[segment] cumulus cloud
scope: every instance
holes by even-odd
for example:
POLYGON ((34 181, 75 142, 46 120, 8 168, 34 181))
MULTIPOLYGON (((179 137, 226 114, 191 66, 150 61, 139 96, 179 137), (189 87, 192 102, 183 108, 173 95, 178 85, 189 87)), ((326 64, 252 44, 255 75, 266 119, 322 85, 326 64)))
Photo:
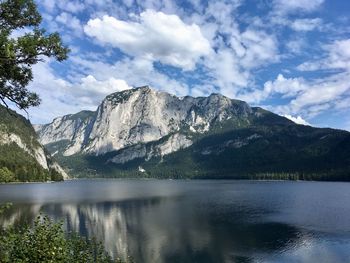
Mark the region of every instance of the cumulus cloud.
POLYGON ((284 115, 282 115, 282 116, 287 118, 297 124, 303 125, 307 125, 310 126, 310 124, 300 116, 293 117, 293 116, 286 114, 284 115))
POLYGON ((252 103, 259 103, 276 94, 280 95, 284 98, 290 98, 295 96, 302 91, 307 89, 308 85, 306 84, 304 79, 300 78, 286 78, 280 73, 275 80, 265 82, 263 89, 257 89, 252 92, 243 93, 238 96, 242 99, 252 103))
POLYGON ((76 56, 71 58, 72 62, 77 66, 83 69, 86 74, 92 74, 97 78, 102 79, 115 78, 127 80, 128 84, 136 87, 145 85, 149 85, 157 89, 169 92, 176 95, 180 96, 189 95, 189 90, 188 85, 170 77, 165 74, 160 72, 155 69, 152 62, 146 59, 138 58, 130 59, 132 58, 126 58, 120 61, 113 63, 106 63, 98 60, 94 60, 90 58, 76 56))
POLYGON ((55 75, 50 65, 50 61, 45 61, 47 62, 35 65, 33 69, 34 77, 34 81, 29 85, 31 90, 40 94, 42 101, 40 106, 29 110, 30 117, 34 120, 35 123, 47 123, 56 117, 77 112, 83 109, 94 110, 100 104, 104 97, 114 92, 132 88, 124 80, 111 77, 101 80, 97 80, 94 76, 88 75, 79 79, 74 83, 63 79, 55 75))
POLYGON ((74 87, 74 91, 71 92, 75 94, 90 100, 91 100, 92 104, 96 105, 100 103, 103 98, 111 93, 133 88, 128 85, 126 81, 121 79, 118 79, 111 77, 105 80, 100 81, 91 75, 89 75, 83 78, 82 78, 80 83, 74 87))
POLYGON ((176 15, 169 15, 151 10, 147 10, 138 15, 133 16, 134 21, 123 21, 106 15, 101 18, 91 19, 83 29, 88 36, 96 38, 101 43, 111 45, 120 49, 131 56, 140 57, 154 61, 159 61, 166 64, 182 68, 186 70, 190 70, 194 69, 196 63, 201 57, 209 54, 211 50, 208 40, 203 36, 199 27, 195 24, 187 25, 176 15))

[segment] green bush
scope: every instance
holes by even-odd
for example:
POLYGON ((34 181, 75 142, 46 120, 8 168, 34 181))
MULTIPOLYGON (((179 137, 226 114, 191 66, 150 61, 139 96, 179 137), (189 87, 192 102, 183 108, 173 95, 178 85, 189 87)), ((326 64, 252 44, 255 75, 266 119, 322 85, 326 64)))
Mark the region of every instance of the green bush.
POLYGON ((0 168, 0 183, 6 183, 15 181, 15 177, 13 173, 14 172, 11 172, 7 167, 4 167, 0 168))
POLYGON ((37 262, 48 263, 53 263, 57 262, 68 263, 75 262, 80 263, 98 262, 102 263, 107 262, 123 262, 119 260, 113 261, 110 256, 106 253, 102 244, 93 239, 89 239, 82 237, 77 234, 66 234, 63 229, 62 223, 56 223, 47 216, 39 216, 35 221, 32 227, 27 226, 19 228, 9 228, 0 230, 0 262, 7 263, 22 263, 27 262, 33 263, 37 262))

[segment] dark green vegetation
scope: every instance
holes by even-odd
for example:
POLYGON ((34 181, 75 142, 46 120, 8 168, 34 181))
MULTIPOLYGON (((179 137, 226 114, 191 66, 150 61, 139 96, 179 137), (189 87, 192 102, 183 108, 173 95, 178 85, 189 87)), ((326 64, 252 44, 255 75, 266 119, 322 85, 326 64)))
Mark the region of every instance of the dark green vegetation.
POLYGON ((57 33, 47 34, 44 29, 40 28, 42 17, 37 11, 37 7, 33 0, 4 0, 0 2, 0 103, 6 104, 9 101, 15 104, 21 109, 39 105, 40 100, 37 94, 29 91, 26 87, 33 78, 31 67, 42 60, 42 56, 53 57, 59 61, 63 61, 67 58, 68 48, 63 46, 60 37, 57 33), (14 30, 25 29, 24 28, 32 30, 17 38, 12 38, 11 34, 14 30))
MULTIPOLYGON (((46 181, 50 180, 55 181, 59 181, 63 180, 62 175, 54 169, 50 169, 48 170, 43 168, 34 157, 36 153, 34 152, 41 147, 37 140, 37 136, 32 126, 29 121, 19 114, 0 105, 0 182, 13 182, 20 181, 24 182, 41 181, 46 181), (20 139, 26 150, 22 148, 15 142, 9 142, 9 136, 15 136, 20 139)), ((49 157, 47 162, 54 162, 49 157)))
MULTIPOLYGON (((93 156, 78 154, 67 157, 61 155, 57 157, 61 165, 71 170, 71 174, 83 177, 126 177, 161 178, 175 178, 255 179, 300 180, 350 181, 350 133, 346 131, 298 125, 285 118, 259 108, 253 108, 253 112, 248 119, 233 118, 212 128, 209 132, 202 134, 196 134, 186 129, 180 131, 194 141, 192 146, 162 157, 151 158, 148 162, 143 158, 133 160, 126 163, 117 165, 107 161, 120 152, 111 152, 102 156, 93 156), (138 172, 139 165, 147 172, 138 172)), ((148 149, 160 142, 151 142, 143 145, 148 149)), ((48 149, 57 150, 58 144, 48 145, 48 149)))
MULTIPOLYGON (((4 229, 0 229, 0 262, 6 263, 23 262, 60 262, 64 263, 79 262, 84 263, 103 262, 123 262, 119 259, 113 261, 106 252, 102 244, 93 239, 89 239, 82 237, 75 233, 66 233, 64 232, 62 223, 54 223, 48 216, 39 216, 34 222, 33 226, 20 226, 19 228, 11 227, 4 229)), ((4 210, 0 206, 0 213, 4 210)))

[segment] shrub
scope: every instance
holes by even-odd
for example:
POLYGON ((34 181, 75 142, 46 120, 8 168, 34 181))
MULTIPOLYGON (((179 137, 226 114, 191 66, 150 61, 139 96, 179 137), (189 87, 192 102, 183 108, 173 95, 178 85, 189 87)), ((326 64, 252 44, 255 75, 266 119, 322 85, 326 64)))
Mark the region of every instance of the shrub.
POLYGON ((2 167, 1 169, 0 167, 0 183, 4 182, 5 183, 11 182, 15 181, 15 177, 13 173, 6 167, 2 167))
POLYGON ((82 237, 75 233, 70 234, 66 234, 63 229, 62 223, 56 223, 47 216, 38 216, 32 227, 26 226, 18 228, 9 228, 0 230, 0 262, 7 263, 25 262, 32 263, 36 262, 51 263, 59 262, 66 263, 76 262, 87 263, 100 262, 98 263, 111 262, 121 262, 120 260, 113 261, 110 256, 106 253, 102 244, 93 239, 89 239, 82 237))

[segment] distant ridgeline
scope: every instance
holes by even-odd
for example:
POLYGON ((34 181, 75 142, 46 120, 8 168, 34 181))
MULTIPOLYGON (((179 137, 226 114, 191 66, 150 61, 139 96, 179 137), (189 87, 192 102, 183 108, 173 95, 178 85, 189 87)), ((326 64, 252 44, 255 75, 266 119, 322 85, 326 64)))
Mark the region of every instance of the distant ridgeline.
POLYGON ((112 94, 106 97, 96 111, 84 111, 54 119, 52 123, 36 127, 40 140, 55 157, 61 166, 69 170, 74 177, 138 177, 161 178, 201 178, 319 180, 350 180, 350 133, 346 131, 298 125, 283 117, 257 107, 251 107, 243 101, 233 100, 219 94, 213 94, 207 97, 178 97, 146 87, 141 87, 112 94))
POLYGON ((29 121, 19 114, 0 105, 0 182, 14 182, 18 181, 22 182, 43 181, 59 181, 64 179, 67 175, 60 167, 50 156, 44 149, 42 145, 38 142, 36 133, 29 121))

